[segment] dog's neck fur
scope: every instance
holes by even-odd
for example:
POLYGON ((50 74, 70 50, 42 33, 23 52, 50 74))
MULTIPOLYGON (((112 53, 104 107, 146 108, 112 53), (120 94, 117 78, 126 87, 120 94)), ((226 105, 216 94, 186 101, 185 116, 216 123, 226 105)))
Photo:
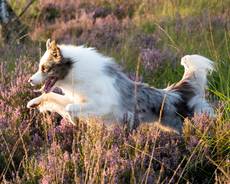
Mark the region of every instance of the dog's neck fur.
POLYGON ((114 79, 107 75, 104 71, 105 66, 110 63, 113 64, 114 62, 112 58, 106 57, 100 54, 92 48, 87 48, 83 46, 59 45, 63 58, 68 58, 72 61, 72 65, 73 65, 69 71, 67 76, 62 80, 57 81, 56 86, 62 88, 63 92, 69 96, 71 96, 74 98, 75 94, 80 95, 84 98, 84 95, 87 99, 90 96, 97 96, 101 91, 110 90, 110 89, 114 91, 112 82, 114 79), (93 90, 94 94, 91 93, 93 90))
MULTIPOLYGON (((66 77, 56 83, 57 87, 60 87, 67 96, 75 100, 77 95, 84 100, 94 100, 97 105, 106 104, 97 110, 106 114, 106 111, 111 112, 110 108, 115 107, 113 112, 115 117, 120 121, 123 115, 127 112, 134 112, 136 105, 140 114, 141 121, 148 121, 155 120, 159 113, 160 107, 164 97, 165 92, 157 89, 148 87, 147 85, 133 82, 121 71, 113 60, 100 54, 94 49, 90 48, 61 45, 59 47, 64 58, 68 56, 73 63, 73 66, 66 77), (135 95, 135 86, 137 86, 137 92, 135 95)), ((175 108, 172 104, 177 101, 179 97, 176 95, 167 95, 166 104, 170 106, 170 109, 175 108)), ((178 126, 182 126, 177 121, 178 126)))

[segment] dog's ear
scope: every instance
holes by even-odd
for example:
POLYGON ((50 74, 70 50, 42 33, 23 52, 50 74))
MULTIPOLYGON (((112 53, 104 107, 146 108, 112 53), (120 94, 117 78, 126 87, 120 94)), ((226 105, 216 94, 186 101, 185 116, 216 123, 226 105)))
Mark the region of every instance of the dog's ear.
POLYGON ((48 50, 50 47, 51 40, 49 38, 46 42, 46 49, 48 50))
POLYGON ((52 55, 54 61, 57 62, 61 62, 62 61, 62 57, 60 49, 57 45, 55 40, 53 40, 49 45, 49 50, 51 51, 51 55, 52 55))
POLYGON ((53 50, 57 48, 58 48, 57 45, 56 41, 54 40, 50 42, 49 49, 53 50))
POLYGON ((55 40, 51 41, 49 38, 46 43, 47 50, 56 50, 58 48, 57 44, 55 40))

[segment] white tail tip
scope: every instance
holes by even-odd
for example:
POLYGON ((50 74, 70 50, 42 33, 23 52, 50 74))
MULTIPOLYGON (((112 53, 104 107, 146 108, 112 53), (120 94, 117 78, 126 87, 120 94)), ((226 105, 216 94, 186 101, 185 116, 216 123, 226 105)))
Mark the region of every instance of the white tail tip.
POLYGON ((203 56, 199 55, 185 55, 185 56, 181 58, 181 65, 183 65, 184 66, 186 71, 202 71, 200 70, 210 72, 214 70, 213 62, 207 58, 203 56))

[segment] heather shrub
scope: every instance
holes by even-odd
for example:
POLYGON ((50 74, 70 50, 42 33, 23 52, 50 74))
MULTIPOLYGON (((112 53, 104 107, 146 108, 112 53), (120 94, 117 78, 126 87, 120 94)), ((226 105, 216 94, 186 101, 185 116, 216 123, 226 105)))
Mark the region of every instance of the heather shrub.
POLYGON ((59 19, 63 19, 65 21, 71 20, 71 19, 75 18, 76 14, 76 10, 77 10, 79 6, 79 2, 77 1, 72 0, 67 3, 65 1, 57 0, 59 1, 47 0, 41 0, 39 3, 40 14, 39 15, 39 22, 42 22, 46 24, 55 23, 55 21, 59 19))
POLYGON ((13 69, 14 75, 13 75, 8 71, 5 63, 1 63, 1 69, 2 67, 1 76, 1 83, 0 90, 1 88, 0 99, 1 110, 0 116, 1 138, 2 143, 0 148, 1 150, 1 155, 4 159, 2 166, 6 170, 2 170, 2 174, 8 173, 8 167, 13 167, 15 174, 20 164, 20 162, 23 156, 23 148, 22 143, 19 136, 28 136, 28 134, 24 135, 25 134, 24 129, 28 129, 32 115, 25 106, 26 102, 33 96, 31 92, 25 82, 27 81, 28 73, 26 74, 26 70, 22 70, 26 66, 24 59, 18 66, 14 71, 13 69))
POLYGON ((24 60, 20 60, 20 65, 16 66, 14 77, 8 76, 6 72, 2 72, 1 77, 1 106, 4 113, 1 113, 0 129, 1 131, 1 140, 4 144, 0 145, 1 174, 4 178, 3 182, 9 181, 14 182, 18 181, 40 183, 80 183, 84 182, 91 183, 98 183, 102 181, 106 183, 113 183, 142 182, 152 183, 156 181, 163 183, 173 183, 180 181, 183 183, 187 181, 207 183, 213 180, 212 174, 217 172, 219 181, 224 181, 226 177, 225 173, 229 156, 228 145, 227 141, 229 136, 228 126, 229 124, 221 119, 215 121, 211 121, 205 117, 197 117, 185 123, 184 136, 178 135, 172 132, 164 131, 155 125, 141 125, 136 131, 130 132, 124 127, 117 125, 113 125, 107 128, 99 119, 93 119, 88 122, 80 122, 76 127, 54 114, 38 114, 36 110, 30 111, 24 107, 26 102, 35 95, 27 84, 28 73, 31 69, 24 60), (208 168, 209 173, 200 172, 208 168), (217 164, 221 171, 215 169, 217 164), (218 158, 219 162, 212 162, 218 158))
POLYGON ((116 183, 132 181, 144 181, 151 182, 158 178, 160 182, 164 177, 167 182, 173 177, 178 178, 179 172, 174 176, 174 171, 182 160, 186 152, 182 137, 173 133, 167 132, 160 132, 156 126, 151 126, 143 125, 135 132, 130 132, 124 127, 117 125, 110 127, 106 127, 97 119, 86 122, 81 122, 75 127, 68 122, 61 120, 56 114, 47 114, 41 115, 35 110, 27 110, 24 104, 35 95, 27 83, 29 75, 27 71, 35 70, 27 64, 27 61, 22 59, 13 71, 15 75, 8 75, 8 71, 4 71, 0 74, 2 79, 1 84, 1 104, 4 113, 1 113, 1 141, 5 143, 0 146, 2 159, 1 172, 6 180, 14 181, 16 178, 26 182, 39 182, 43 183, 62 182, 96 182, 103 181, 107 183, 116 183), (7 84, 6 79, 12 82, 7 84))
POLYGON ((228 178, 227 169, 229 167, 228 163, 229 157, 229 144, 228 137, 230 136, 230 132, 228 128, 229 124, 229 119, 224 120, 221 118, 223 114, 220 111, 217 115, 216 120, 210 120, 206 115, 200 116, 196 116, 190 120, 185 121, 184 133, 185 141, 187 145, 187 148, 190 153, 189 160, 185 171, 189 177, 194 176, 190 179, 193 183, 200 182, 205 183, 209 183, 212 176, 214 172, 220 182, 224 182, 228 178), (217 164, 219 168, 218 172, 216 169, 217 164), (225 132, 224 134, 219 132, 225 132), (219 175, 216 174, 220 172, 219 175), (200 177, 204 175, 205 177, 200 177))
MULTIPOLYGON (((9 45, 0 43, 0 108, 0 183, 149 183, 228 183, 229 179, 230 138, 229 93, 229 28, 229 6, 227 1, 204 0, 200 1, 152 1, 132 0, 122 1, 118 0, 112 1, 97 0, 89 1, 72 0, 68 1, 41 0, 35 2, 21 18, 30 28, 29 35, 35 43, 24 45, 9 45), (131 132, 125 125, 113 124, 107 126, 105 122, 96 118, 85 121, 81 121, 75 126, 55 113, 39 113, 37 109, 31 110, 26 108, 27 102, 32 98, 39 95, 26 81, 37 68, 37 62, 43 51, 44 42, 50 37, 62 43, 90 46, 94 47, 107 55, 114 57, 132 80, 146 82, 157 87, 163 88, 181 79, 184 70, 180 65, 180 58, 186 54, 200 54, 215 60, 216 70, 209 79, 207 96, 211 101, 215 109, 216 114, 214 119, 210 119, 205 116, 196 116, 190 119, 185 119, 183 132, 182 136, 155 123, 141 125, 131 132)), ((21 13, 24 7, 25 1, 17 1, 9 0, 17 14, 21 13)))
MULTIPOLYGON (((66 151, 57 142, 61 135, 56 133, 56 140, 51 143, 47 153, 40 155, 38 164, 43 172, 40 182, 67 182, 69 181, 82 182, 86 181, 87 183, 103 181, 107 183, 123 183, 136 180, 140 182, 145 181, 150 182, 157 178, 165 178, 166 182, 171 179, 173 172, 181 161, 185 153, 184 150, 183 141, 179 136, 168 133, 160 133, 157 127, 147 127, 143 126, 139 131, 132 134, 125 132, 124 128, 117 125, 111 129, 105 128, 100 122, 92 120, 88 125, 81 125, 84 127, 77 127, 71 141, 67 143, 71 148, 70 150, 66 151), (162 140, 159 139, 163 134, 165 138, 162 140), (161 148, 166 144, 167 148, 161 148), (160 170, 164 170, 164 172, 159 173, 160 170), (178 146, 182 144, 182 148, 178 146)), ((65 131, 62 124, 62 132, 65 131)), ((179 171, 175 177, 175 178, 179 176, 179 171)))

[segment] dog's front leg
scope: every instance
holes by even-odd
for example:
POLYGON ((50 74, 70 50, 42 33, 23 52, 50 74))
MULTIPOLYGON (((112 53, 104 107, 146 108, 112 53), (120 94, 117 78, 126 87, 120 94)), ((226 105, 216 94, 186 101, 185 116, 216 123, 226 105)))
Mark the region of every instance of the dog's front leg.
POLYGON ((45 93, 38 97, 33 99, 32 100, 28 102, 27 107, 29 108, 33 108, 38 107, 41 112, 48 111, 52 112, 56 112, 60 114, 63 117, 67 117, 67 119, 69 115, 68 114, 65 110, 66 105, 72 102, 69 98, 63 95, 60 95, 56 93, 51 92, 49 93, 45 93))
POLYGON ((43 95, 39 95, 41 96, 35 98, 31 100, 27 103, 27 108, 35 108, 39 106, 43 101, 43 95))

